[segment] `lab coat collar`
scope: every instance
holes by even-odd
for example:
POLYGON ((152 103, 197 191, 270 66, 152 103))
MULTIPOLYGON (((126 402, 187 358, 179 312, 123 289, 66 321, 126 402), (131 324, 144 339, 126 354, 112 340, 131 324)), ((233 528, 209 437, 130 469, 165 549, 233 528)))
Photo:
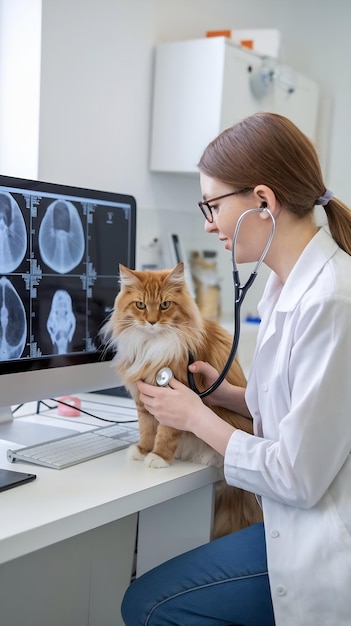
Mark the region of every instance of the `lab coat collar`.
POLYGON ((276 273, 272 272, 269 278, 262 298, 258 306, 258 311, 261 317, 268 307, 272 309, 276 302, 276 311, 286 312, 294 309, 315 278, 329 260, 336 252, 339 248, 337 244, 328 231, 322 227, 311 240, 302 253, 289 275, 285 284, 283 285, 276 273))

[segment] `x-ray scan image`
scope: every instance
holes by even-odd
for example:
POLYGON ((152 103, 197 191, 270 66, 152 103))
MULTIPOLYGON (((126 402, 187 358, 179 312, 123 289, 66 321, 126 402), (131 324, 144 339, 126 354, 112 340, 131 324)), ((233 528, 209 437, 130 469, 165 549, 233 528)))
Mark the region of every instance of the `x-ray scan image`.
POLYGON ((6 274, 12 272, 16 269, 23 259, 26 252, 27 245, 26 226, 19 206, 9 193, 0 192, 0 274, 6 274))
POLYGON ((135 262, 136 204, 132 196, 0 175, 0 374, 29 373, 52 368, 94 363, 112 356, 104 353, 100 333, 101 326, 112 309, 118 287, 118 262, 131 267, 135 262))
POLYGON ((39 245, 40 253, 44 262, 54 271, 63 274, 68 273, 79 264, 82 259, 85 250, 84 231, 78 211, 72 202, 65 200, 57 200, 50 204, 47 209, 40 226, 39 233, 39 245))
POLYGON ((17 292, 11 283, 7 278, 3 277, 0 280, 0 360, 10 360, 19 358, 21 356, 25 346, 27 329, 25 310, 22 301, 17 292))
POLYGON ((58 354, 66 354, 68 351, 68 344, 72 341, 76 326, 76 319, 73 310, 71 297, 67 291, 58 289, 55 293, 51 303, 51 307, 47 323, 47 329, 49 333, 53 347, 58 354))

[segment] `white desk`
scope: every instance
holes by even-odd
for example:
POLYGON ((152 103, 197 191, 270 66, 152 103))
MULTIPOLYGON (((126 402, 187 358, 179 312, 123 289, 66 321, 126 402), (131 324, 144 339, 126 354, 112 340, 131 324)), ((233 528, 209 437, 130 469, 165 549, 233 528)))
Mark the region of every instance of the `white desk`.
POLYGON ((139 524, 137 547, 137 575, 173 556, 209 541, 212 520, 213 484, 218 478, 217 469, 184 462, 176 462, 170 468, 157 470, 147 468, 141 463, 128 460, 126 449, 60 471, 22 463, 9 464, 6 459, 7 444, 0 444, 0 467, 36 473, 38 478, 31 483, 0 493, 0 626, 110 626, 123 625, 120 613, 120 602, 129 583, 133 565, 137 525, 139 524))

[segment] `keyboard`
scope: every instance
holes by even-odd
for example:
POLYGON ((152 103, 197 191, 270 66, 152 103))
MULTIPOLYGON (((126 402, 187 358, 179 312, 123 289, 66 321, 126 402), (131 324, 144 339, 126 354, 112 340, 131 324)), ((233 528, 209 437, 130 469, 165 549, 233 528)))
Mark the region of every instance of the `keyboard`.
POLYGON ((136 443, 139 439, 139 432, 137 428, 129 425, 119 424, 97 428, 90 431, 76 433, 56 439, 51 441, 29 446, 16 450, 7 449, 7 459, 11 462, 22 461, 55 469, 63 469, 83 462, 127 447, 132 443, 136 443))

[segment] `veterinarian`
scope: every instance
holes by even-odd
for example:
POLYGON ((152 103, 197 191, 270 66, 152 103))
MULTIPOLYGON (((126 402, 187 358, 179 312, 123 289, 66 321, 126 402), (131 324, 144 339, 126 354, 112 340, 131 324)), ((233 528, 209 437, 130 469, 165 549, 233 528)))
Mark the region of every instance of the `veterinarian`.
MULTIPOLYGON (((127 591, 122 609, 126 626, 204 626, 217 625, 270 626, 351 626, 351 246, 351 211, 326 188, 315 150, 309 140, 287 119, 271 113, 257 113, 225 131, 206 148, 199 164, 201 186, 207 214, 205 230, 216 235, 230 251, 234 229, 243 211, 266 204, 275 220, 275 233, 264 263, 272 270, 259 306, 261 322, 246 391, 225 382, 205 400, 172 377, 168 388, 158 388, 139 382, 142 402, 162 424, 192 432, 223 454, 226 482, 256 493, 262 503, 264 522, 219 539, 169 561, 137 579, 127 591), (210 409, 211 403, 229 407, 254 421, 254 436, 226 424, 210 409), (323 205, 329 226, 318 227, 314 217, 314 205, 323 205)), ((242 222, 236 252, 238 263, 255 262, 267 242, 271 226, 268 213, 264 211, 251 214, 242 222)), ((188 367, 205 375, 209 386, 219 375, 208 363, 196 362, 188 367)))

